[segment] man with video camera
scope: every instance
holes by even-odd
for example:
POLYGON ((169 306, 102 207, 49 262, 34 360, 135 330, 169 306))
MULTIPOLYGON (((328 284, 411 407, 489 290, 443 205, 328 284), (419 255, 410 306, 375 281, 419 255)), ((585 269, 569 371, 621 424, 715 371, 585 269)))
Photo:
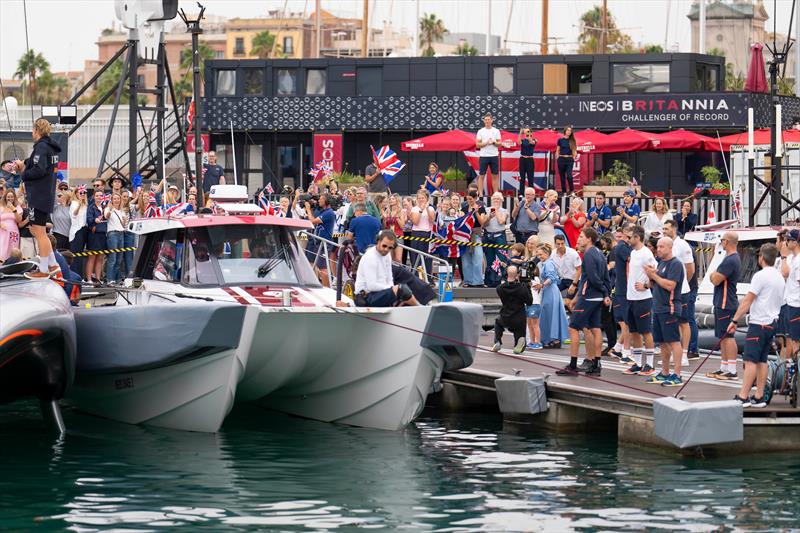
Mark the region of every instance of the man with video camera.
POLYGON ((526 323, 527 319, 526 306, 532 305, 533 301, 529 284, 520 282, 519 277, 518 267, 514 265, 509 265, 506 272, 507 279, 496 288, 497 293, 501 300, 501 307, 499 315, 495 320, 494 329, 494 344, 491 351, 499 352, 502 344, 502 334, 506 328, 513 333, 515 342, 514 353, 519 354, 524 351, 526 344, 526 323))

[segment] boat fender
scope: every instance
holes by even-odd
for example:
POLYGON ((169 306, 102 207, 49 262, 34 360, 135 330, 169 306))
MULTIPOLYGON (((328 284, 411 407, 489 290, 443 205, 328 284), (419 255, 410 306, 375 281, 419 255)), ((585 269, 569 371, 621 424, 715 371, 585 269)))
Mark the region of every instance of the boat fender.
POLYGON ((545 378, 541 377, 525 377, 517 375, 500 378, 494 381, 500 411, 504 414, 537 414, 548 410, 546 395, 545 378))
POLYGON ((734 400, 689 403, 673 397, 658 398, 653 404, 655 435, 681 449, 703 445, 730 442, 738 442, 743 440, 743 411, 740 403, 734 400))

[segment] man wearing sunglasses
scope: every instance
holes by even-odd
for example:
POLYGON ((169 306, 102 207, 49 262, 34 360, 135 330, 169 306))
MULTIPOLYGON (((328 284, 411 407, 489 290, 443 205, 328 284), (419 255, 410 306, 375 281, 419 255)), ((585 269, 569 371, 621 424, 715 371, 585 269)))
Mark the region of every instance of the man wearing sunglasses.
POLYGON ((374 247, 369 247, 360 260, 356 274, 355 291, 357 304, 372 307, 390 307, 398 305, 419 305, 408 285, 404 284, 395 285, 393 280, 391 254, 396 245, 397 238, 391 230, 383 230, 378 234, 377 243, 374 247))

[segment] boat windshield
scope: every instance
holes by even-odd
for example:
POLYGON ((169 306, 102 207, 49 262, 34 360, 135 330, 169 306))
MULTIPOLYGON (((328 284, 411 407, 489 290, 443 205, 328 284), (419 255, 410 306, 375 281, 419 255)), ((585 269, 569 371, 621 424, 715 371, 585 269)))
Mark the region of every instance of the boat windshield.
POLYGON ((319 282, 308 262, 302 254, 293 234, 286 229, 278 226, 256 225, 229 225, 195 229, 189 233, 191 245, 187 264, 186 283, 197 285, 223 284, 228 285, 269 284, 309 285, 319 286, 319 282))

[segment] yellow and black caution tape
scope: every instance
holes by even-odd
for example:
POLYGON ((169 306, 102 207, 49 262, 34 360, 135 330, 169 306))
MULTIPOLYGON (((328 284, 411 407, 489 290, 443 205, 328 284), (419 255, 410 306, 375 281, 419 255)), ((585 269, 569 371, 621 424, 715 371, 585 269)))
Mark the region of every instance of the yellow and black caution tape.
POLYGON ((121 253, 130 251, 134 251, 138 248, 134 247, 123 247, 125 248, 120 248, 100 250, 89 250, 81 252, 74 252, 72 256, 79 257, 91 256, 100 255, 105 255, 115 253, 121 253))
POLYGON ((438 244, 455 245, 461 245, 471 247, 480 247, 498 249, 511 249, 514 244, 494 244, 475 242, 467 242, 452 240, 437 238, 408 236, 404 236, 401 238, 405 241, 412 241, 433 242, 438 244))
POLYGON ((711 252, 715 251, 715 247, 711 246, 713 247, 699 247, 695 248, 695 251, 702 252, 711 252))

